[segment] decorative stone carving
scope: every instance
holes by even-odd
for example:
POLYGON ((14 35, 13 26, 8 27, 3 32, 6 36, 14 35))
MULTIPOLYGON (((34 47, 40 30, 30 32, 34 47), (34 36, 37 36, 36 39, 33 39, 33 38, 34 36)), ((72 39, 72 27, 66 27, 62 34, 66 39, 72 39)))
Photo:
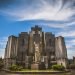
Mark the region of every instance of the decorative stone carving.
POLYGON ((35 54, 34 59, 35 57, 34 61, 35 63, 39 63, 40 59, 40 53, 39 48, 39 44, 36 44, 34 41, 35 50, 35 54))

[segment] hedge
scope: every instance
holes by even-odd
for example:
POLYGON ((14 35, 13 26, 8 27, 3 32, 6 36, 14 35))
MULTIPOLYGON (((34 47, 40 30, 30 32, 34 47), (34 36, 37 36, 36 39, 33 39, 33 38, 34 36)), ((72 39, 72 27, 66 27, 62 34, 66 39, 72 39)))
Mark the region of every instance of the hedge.
POLYGON ((13 65, 9 67, 9 69, 15 71, 19 71, 23 69, 23 67, 21 66, 15 65, 13 65))
POLYGON ((61 71, 65 69, 63 65, 53 65, 52 68, 54 70, 61 70, 61 71))

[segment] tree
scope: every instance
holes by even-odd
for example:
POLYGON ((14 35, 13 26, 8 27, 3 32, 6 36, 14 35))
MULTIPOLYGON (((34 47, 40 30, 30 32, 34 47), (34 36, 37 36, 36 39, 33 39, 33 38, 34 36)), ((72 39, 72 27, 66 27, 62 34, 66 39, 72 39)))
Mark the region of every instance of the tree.
POLYGON ((9 70, 15 71, 19 71, 23 69, 23 68, 24 67, 20 66, 13 64, 13 65, 9 67, 9 70))
POLYGON ((65 69, 63 65, 54 65, 53 64, 52 69, 56 70, 60 70, 63 71, 65 69))
POLYGON ((4 64, 3 65, 3 60, 4 59, 0 58, 0 70, 3 68, 4 64))

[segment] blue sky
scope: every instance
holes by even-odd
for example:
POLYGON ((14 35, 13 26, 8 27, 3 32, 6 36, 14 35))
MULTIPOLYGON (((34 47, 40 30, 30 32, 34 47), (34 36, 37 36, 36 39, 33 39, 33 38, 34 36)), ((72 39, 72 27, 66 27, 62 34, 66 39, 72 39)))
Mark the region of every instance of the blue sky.
POLYGON ((8 36, 13 35, 19 36, 17 35, 21 32, 31 31, 30 30, 30 28, 33 26, 38 25, 42 27, 43 29, 43 31, 47 32, 51 32, 57 36, 63 36, 65 39, 66 46, 67 48, 68 58, 73 58, 71 57, 75 56, 75 0, 0 0, 0 56, 4 57, 4 52, 5 48, 8 38, 8 36))

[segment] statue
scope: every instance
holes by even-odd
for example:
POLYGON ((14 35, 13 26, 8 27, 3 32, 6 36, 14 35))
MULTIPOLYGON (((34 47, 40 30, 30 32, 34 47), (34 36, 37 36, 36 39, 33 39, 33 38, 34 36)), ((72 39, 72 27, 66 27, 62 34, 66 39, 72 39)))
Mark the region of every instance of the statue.
POLYGON ((35 51, 34 58, 34 62, 37 63, 40 61, 40 53, 39 48, 39 44, 36 44, 34 41, 35 51))

